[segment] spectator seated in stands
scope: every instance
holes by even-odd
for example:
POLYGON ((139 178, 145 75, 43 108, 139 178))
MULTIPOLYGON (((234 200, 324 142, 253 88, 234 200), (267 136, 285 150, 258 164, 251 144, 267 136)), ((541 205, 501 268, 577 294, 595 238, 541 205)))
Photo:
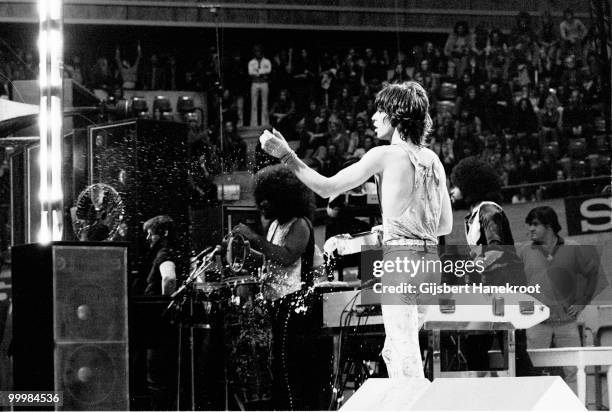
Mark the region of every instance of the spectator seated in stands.
POLYGON ((246 156, 247 148, 246 143, 238 133, 234 122, 229 121, 224 123, 224 131, 223 136, 224 140, 223 145, 223 156, 226 170, 231 172, 232 171, 246 170, 246 156))
POLYGON ((451 32, 444 47, 444 55, 453 60, 457 69, 457 73, 460 77, 467 66, 468 55, 474 48, 473 41, 473 37, 469 30, 468 22, 460 21, 455 24, 452 34, 451 32))
POLYGON ((551 94, 546 99, 544 109, 539 112, 539 119, 538 123, 540 128, 540 142, 542 146, 550 141, 559 141, 559 133, 562 129, 562 109, 560 106, 555 94, 551 94))
POLYGON ((538 122, 537 117, 531 102, 528 98, 521 98, 515 107, 514 122, 513 129, 517 132, 526 134, 530 136, 532 133, 536 133, 538 130, 538 122))
POLYGON ((295 103, 291 98, 287 89, 283 89, 279 92, 279 96, 272 106, 270 111, 271 125, 277 129, 282 133, 285 134, 293 129, 293 117, 295 113, 295 103))

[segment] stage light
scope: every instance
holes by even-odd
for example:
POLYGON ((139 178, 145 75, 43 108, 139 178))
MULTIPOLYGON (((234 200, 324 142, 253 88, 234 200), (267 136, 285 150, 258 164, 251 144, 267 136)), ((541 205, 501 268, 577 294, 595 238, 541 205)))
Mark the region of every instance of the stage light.
POLYGON ((162 96, 156 96, 153 103, 153 119, 158 120, 174 120, 173 117, 171 103, 168 97, 162 96))
POLYGON ((148 117, 148 106, 147 102, 145 98, 140 96, 136 96, 132 98, 132 114, 136 117, 141 117, 139 118, 148 117))
POLYGON ((154 100, 153 107, 153 111, 158 110, 162 112, 171 112, 172 110, 170 101, 167 97, 163 96, 156 96, 154 100))
POLYGON ((192 122, 199 123, 200 121, 199 117, 197 112, 193 111, 195 112, 189 112, 184 115, 184 121, 187 123, 192 122))
POLYGON ((183 115, 194 111, 195 109, 195 104, 194 99, 190 96, 182 96, 178 98, 177 107, 177 112, 178 112, 183 115))
POLYGON ((40 100, 39 122, 40 136, 40 153, 39 162, 41 182, 39 196, 41 204, 41 224, 38 239, 42 244, 54 240, 61 240, 63 224, 62 220, 63 198, 61 170, 62 166, 62 76, 61 69, 62 65, 63 45, 62 0, 39 0, 38 4, 39 16, 39 37, 38 41, 39 57, 39 86, 41 95, 40 100))

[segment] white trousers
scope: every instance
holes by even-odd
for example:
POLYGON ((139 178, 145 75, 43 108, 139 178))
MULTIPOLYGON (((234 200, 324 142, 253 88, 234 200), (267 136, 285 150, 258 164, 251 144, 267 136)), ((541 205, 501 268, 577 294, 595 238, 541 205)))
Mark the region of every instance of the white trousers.
POLYGON ((250 124, 252 127, 269 124, 268 100, 269 90, 269 86, 267 82, 253 82, 251 88, 251 111, 250 124), (258 123, 258 108, 259 98, 261 98, 261 123, 258 123))

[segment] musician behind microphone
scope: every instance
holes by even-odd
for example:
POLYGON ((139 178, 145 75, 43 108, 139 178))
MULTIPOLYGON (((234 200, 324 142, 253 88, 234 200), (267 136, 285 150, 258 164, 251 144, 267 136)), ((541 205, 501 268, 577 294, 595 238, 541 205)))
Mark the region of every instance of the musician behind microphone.
POLYGON ((261 344, 254 348, 254 339, 244 342, 244 333, 233 337, 233 345, 243 345, 251 350, 231 356, 228 368, 234 380, 233 386, 236 391, 243 394, 245 402, 255 399, 273 402, 262 409, 279 410, 288 410, 294 407, 300 410, 316 409, 310 404, 316 397, 314 393, 299 398, 292 389, 288 389, 279 377, 292 375, 292 387, 300 388, 300 393, 313 387, 311 373, 305 372, 308 368, 303 362, 311 357, 304 356, 286 363, 281 361, 297 347, 302 355, 306 350, 303 339, 296 341, 295 332, 282 332, 288 323, 291 298, 286 295, 301 293, 302 281, 308 283, 313 262, 314 248, 314 233, 310 219, 314 210, 314 195, 285 165, 274 165, 263 168, 256 174, 254 193, 257 207, 265 219, 270 222, 262 236, 246 225, 241 223, 232 229, 232 233, 246 238, 252 248, 264 254, 269 263, 263 286, 263 297, 269 301, 275 301, 268 315, 272 318, 259 324, 258 335, 271 344, 271 348, 261 344), (255 352, 260 362, 266 364, 265 370, 248 370, 249 374, 258 374, 258 386, 249 385, 244 369, 240 365, 254 363, 251 357, 255 352), (267 374, 268 364, 273 366, 275 381, 267 374), (279 338, 287 335, 286 339, 279 338))
POLYGON ((147 280, 147 284, 145 290, 145 295, 160 295, 169 296, 176 290, 176 270, 174 245, 175 231, 175 225, 173 220, 170 216, 164 215, 158 215, 148 220, 144 223, 143 228, 146 232, 151 254, 153 258, 147 280))
MULTIPOLYGON (((135 324, 139 331, 135 337, 135 358, 134 363, 140 365, 140 358, 144 357, 145 368, 142 374, 138 369, 134 374, 136 380, 145 380, 150 404, 144 409, 155 410, 171 410, 175 408, 175 401, 171 388, 175 387, 175 350, 176 332, 168 323, 162 320, 161 315, 154 311, 145 309, 146 303, 142 303, 136 316, 135 324)), ((143 226, 149 246, 149 253, 140 276, 139 281, 133 288, 132 295, 140 295, 164 297, 169 297, 176 289, 177 267, 175 236, 175 222, 169 215, 158 215, 146 221, 143 226)), ((165 301, 163 307, 168 306, 165 301)))

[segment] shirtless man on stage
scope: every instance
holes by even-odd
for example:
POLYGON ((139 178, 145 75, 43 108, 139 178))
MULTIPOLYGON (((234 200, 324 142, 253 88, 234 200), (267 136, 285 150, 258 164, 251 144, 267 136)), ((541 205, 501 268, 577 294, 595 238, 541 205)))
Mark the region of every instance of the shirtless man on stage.
MULTIPOLYGON (((342 170, 332 177, 324 177, 304 164, 291 149, 280 133, 265 131, 260 138, 263 149, 286 164, 303 183, 323 198, 335 196, 362 184, 374 175, 377 180, 383 219, 383 242, 385 246, 401 246, 413 259, 432 258, 436 251, 437 237, 452 232, 452 212, 443 166, 435 153, 425 147, 425 140, 431 128, 428 97, 422 86, 414 81, 389 85, 379 92, 376 99, 377 111, 372 117, 377 138, 383 140, 390 140, 390 145, 377 146, 368 151, 358 162, 342 170)), ((419 323, 416 302, 408 297, 403 304, 382 305, 383 319, 386 335, 383 355, 390 377, 424 377, 418 338, 419 323)))

